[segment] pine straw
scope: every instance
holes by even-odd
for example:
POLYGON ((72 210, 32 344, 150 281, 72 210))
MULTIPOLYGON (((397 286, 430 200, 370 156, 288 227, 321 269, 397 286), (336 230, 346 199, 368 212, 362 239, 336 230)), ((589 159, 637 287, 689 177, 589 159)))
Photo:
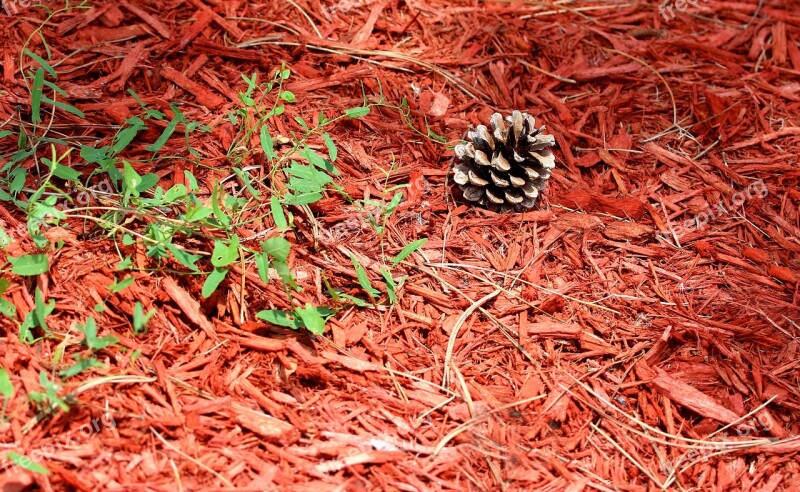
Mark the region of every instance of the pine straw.
MULTIPOLYGON (((8 406, 10 422, 0 424, 1 450, 42 451, 50 475, 0 474, 4 491, 35 485, 46 490, 145 488, 151 490, 688 490, 796 490, 800 488, 798 411, 800 230, 797 156, 800 152, 800 16, 760 3, 699 2, 666 24, 656 4, 566 1, 549 3, 354 2, 348 11, 325 16, 327 2, 171 2, 161 10, 129 0, 60 16, 42 29, 73 102, 93 126, 59 113, 51 129, 105 144, 136 103, 123 91, 130 86, 157 108, 179 100, 187 117, 215 126, 213 137, 194 139, 206 167, 162 161, 156 170, 167 185, 189 168, 206 185, 229 174, 226 156, 234 130, 222 117, 236 106, 241 73, 269 73, 285 60, 296 75, 287 88, 298 96, 291 115, 338 114, 381 92, 391 105, 408 98, 414 124, 455 140, 496 110, 528 109, 557 136, 559 164, 540 211, 503 217, 464 205, 446 184, 451 151, 415 133, 391 110, 375 111, 361 121, 340 123, 331 131, 342 152, 340 184, 354 197, 380 196, 385 186, 412 182, 382 244, 388 256, 421 236, 431 240, 399 268, 409 275, 399 305, 388 309, 347 309, 333 320, 324 338, 273 329, 253 320, 258 309, 288 307, 277 283, 261 284, 252 264, 235 272, 224 293, 205 301, 200 298, 201 278, 154 271, 137 272, 135 286, 110 296, 118 256, 112 243, 94 234, 79 236, 82 224, 49 232, 66 246, 51 255, 51 273, 14 286, 8 294, 22 316, 32 309, 34 285, 57 303, 49 328, 67 337, 26 346, 18 342, 16 325, 3 318, 2 362, 18 390, 8 406), (63 389, 75 397, 70 411, 37 422, 25 394, 39 390, 38 373, 65 366, 81 337, 74 326, 95 315, 102 334, 116 333, 123 348, 101 351, 103 366, 63 389), (136 300, 159 310, 145 336, 133 337, 129 323, 136 300), (80 428, 108 412, 115 423, 81 435, 80 428), (703 228, 680 228, 710 207, 716 215, 703 228), (735 207, 734 195, 750 186, 752 197, 735 207), (394 160, 398 167, 387 182, 382 170, 394 160), (97 314, 91 306, 106 298, 109 309, 97 314), (761 179, 768 194, 761 198, 752 184, 761 179), (52 365, 59 342, 70 349, 52 365), (143 354, 131 364, 130 350, 143 354)), ((377 281, 383 247, 357 211, 332 192, 299 222, 290 264, 304 289, 298 302, 328 303, 320 273, 345 292, 359 292, 348 256, 354 252, 377 281)), ((17 64, 20 48, 42 19, 32 11, 4 19, 1 120, 15 130, 29 103, 17 64)), ((1 209, 6 230, 25 220, 15 210, 1 209)), ((252 238, 273 226, 267 222, 237 233, 252 238)), ((34 249, 24 240, 12 254, 34 249)), ((29 48, 44 52, 36 37, 29 48)), ((185 245, 207 251, 210 244, 185 245)))

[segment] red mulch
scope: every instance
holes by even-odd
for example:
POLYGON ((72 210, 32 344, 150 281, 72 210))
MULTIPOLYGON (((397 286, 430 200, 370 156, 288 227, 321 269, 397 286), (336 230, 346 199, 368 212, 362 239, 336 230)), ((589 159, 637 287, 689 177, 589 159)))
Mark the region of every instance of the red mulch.
MULTIPOLYGON (((211 125, 213 134, 192 136, 201 162, 158 160, 150 167, 168 187, 190 169, 206 187, 230 173, 226 156, 235 131, 224 115, 238 107, 243 74, 270 75, 284 61, 294 74, 286 88, 297 94, 279 131, 298 131, 291 117, 335 116, 367 99, 397 105, 407 99, 412 123, 455 142, 495 111, 527 110, 556 135, 558 166, 538 210, 501 216, 463 203, 446 178, 453 151, 413 131, 394 109, 377 109, 364 119, 339 121, 330 131, 341 152, 337 182, 353 197, 384 197, 385 188, 411 182, 382 242, 355 209, 333 192, 313 208, 317 229, 299 212, 290 265, 303 289, 298 302, 329 303, 321 275, 346 292, 359 292, 348 254, 355 253, 375 281, 384 258, 417 238, 431 239, 396 272, 409 274, 398 306, 384 309, 350 308, 336 316, 323 337, 269 327, 254 318, 259 309, 289 307, 277 282, 262 284, 253 266, 234 272, 218 295, 201 299, 202 277, 142 270, 133 286, 113 296, 108 290, 119 258, 113 242, 76 224, 48 232, 66 245, 50 252, 51 272, 13 285, 7 295, 22 317, 33 308, 35 286, 57 303, 47 325, 72 343, 49 339, 28 347, 17 340, 17 323, 0 317, 0 359, 17 389, 0 426, 0 452, 37 453, 50 475, 0 469, 1 490, 595 490, 800 490, 800 291, 800 160, 800 11, 798 2, 696 2, 667 22, 654 2, 480 2, 343 1, 333 14, 327 1, 266 2, 196 0, 155 3, 124 0, 59 15, 41 29, 71 102, 86 113, 84 121, 58 111, 50 131, 106 146, 123 119, 139 107, 126 90, 131 87, 151 106, 169 112, 169 102, 179 103, 187 118, 211 125), (79 348, 75 325, 94 315, 101 334, 115 333, 121 345, 99 352, 103 366, 70 381, 60 394, 74 396, 70 411, 38 421, 25 395, 40 390, 38 372, 60 369, 79 348), (134 337, 129 321, 136 301, 158 309, 146 335, 134 337), (105 298, 110 309, 98 314, 91 308, 105 298), (397 166, 388 182, 382 169, 397 166)), ((19 51, 44 18, 41 10, 23 9, 2 19, 0 121, 16 132, 29 113, 29 96, 20 76, 19 51)), ((0 225, 13 230, 25 217, 3 201, 0 225)), ((274 227, 270 219, 238 234, 247 237, 274 227)), ((46 48, 36 34, 27 47, 44 57, 46 48)), ((186 147, 178 137, 162 155, 175 155, 186 147)), ((149 135, 128 152, 144 157, 149 135)), ((9 253, 36 251, 28 238, 9 253)), ((154 267, 133 247, 139 267, 154 267)), ((80 169, 83 163, 74 151, 70 163, 80 169)), ((2 155, 16 149, 4 138, 2 155)))

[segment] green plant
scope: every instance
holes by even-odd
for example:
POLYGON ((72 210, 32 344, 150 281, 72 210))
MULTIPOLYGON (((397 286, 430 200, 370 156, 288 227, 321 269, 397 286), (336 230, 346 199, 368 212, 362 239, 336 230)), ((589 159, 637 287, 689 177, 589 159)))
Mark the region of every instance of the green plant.
MULTIPOLYGON (((104 366, 94 357, 94 352, 116 345, 119 341, 117 337, 113 335, 109 335, 102 337, 97 337, 97 327, 94 318, 90 316, 84 325, 77 324, 77 328, 84 336, 83 344, 88 348, 89 352, 88 357, 81 353, 73 354, 72 357, 75 361, 71 366, 58 372, 62 378, 69 378, 75 376, 88 369, 93 368, 99 368, 104 366)), ((54 356, 54 363, 61 357, 60 349, 54 356)))
POLYGON ((15 305, 6 298, 2 297, 10 286, 11 282, 5 278, 0 278, 0 313, 9 318, 13 319, 16 315, 16 309, 15 305))
MULTIPOLYGON (((164 156, 167 143, 180 135, 184 140, 188 160, 200 155, 190 144, 193 134, 211 129, 188 118, 177 104, 170 104, 170 111, 164 112, 147 107, 135 91, 128 91, 141 107, 139 113, 126 119, 105 146, 73 145, 68 138, 51 139, 44 121, 46 107, 52 119, 59 110, 84 119, 84 113, 60 99, 67 94, 57 86, 58 73, 48 54, 41 57, 26 48, 20 61, 27 60, 35 67, 28 72, 31 92, 31 117, 36 133, 19 132, 16 151, 1 166, 7 173, 0 181, 0 200, 12 202, 23 210, 28 218, 28 232, 38 249, 49 247, 42 231, 49 226, 67 224, 78 220, 94 223, 96 229, 115 239, 120 256, 119 270, 133 269, 131 258, 121 251, 136 244, 144 245, 147 256, 163 270, 171 259, 192 275, 203 275, 202 296, 209 297, 220 289, 235 265, 256 264, 261 281, 269 284, 272 271, 279 277, 289 305, 295 305, 293 295, 300 289, 289 267, 291 244, 282 234, 295 228, 294 213, 305 213, 313 227, 317 226, 309 206, 320 200, 329 189, 345 194, 336 184, 338 149, 326 128, 342 119, 365 117, 376 107, 397 109, 410 125, 408 105, 392 106, 384 104, 382 93, 378 103, 365 102, 330 120, 321 112, 311 124, 299 115, 293 118, 295 125, 288 136, 273 134, 274 119, 285 118, 287 108, 297 97, 283 87, 292 74, 284 64, 265 81, 260 81, 257 73, 242 76, 245 86, 239 97, 242 105, 228 115, 229 121, 240 128, 227 154, 236 163, 230 176, 212 185, 209 196, 203 196, 196 177, 189 170, 184 172, 185 183, 162 189, 157 174, 140 172, 145 165, 175 156, 164 156), (92 206, 77 206, 64 188, 65 184, 86 192, 92 179, 107 179, 112 185, 92 206), (270 216, 277 233, 252 248, 235 231, 270 216), (157 139, 144 147, 151 155, 137 160, 130 159, 128 149, 157 121, 163 128, 157 139), (33 157, 47 166, 47 172, 32 190, 25 188, 25 173, 21 163, 33 157), (269 172, 267 181, 256 180, 250 173, 258 167, 245 165, 248 154, 262 152, 269 172), (89 172, 80 172, 66 164, 73 149, 77 149, 89 172), (49 143, 51 156, 39 158, 40 143, 49 143), (249 149, 249 142, 256 136, 261 148, 249 149), (236 187, 224 185, 230 179, 236 180, 236 187), (67 147, 59 156, 55 145, 67 147), (324 146, 324 155, 313 149, 324 146)), ((266 321, 320 333, 335 309, 307 305, 287 310, 263 310, 257 315, 266 321)), ((401 201, 400 186, 387 188, 392 168, 386 172, 386 194, 393 194, 389 201, 357 201, 363 209, 381 210, 368 218, 383 242, 387 222, 401 201)), ((20 325, 20 339, 33 344, 32 328, 39 327, 49 336, 45 319, 55 307, 39 299, 35 308, 20 325)), ((11 273, 26 275, 44 274, 49 267, 46 251, 9 260, 11 273)), ((359 283, 374 306, 382 293, 371 284, 365 270, 354 260, 359 283)), ((381 268, 389 303, 397 302, 397 292, 405 279, 395 280, 389 268, 381 268)), ((136 303, 132 319, 133 333, 142 334, 154 311, 145 314, 141 304, 136 303)), ((76 364, 63 373, 68 376, 95 365, 92 358, 76 357, 76 364)), ((90 317, 82 327, 89 349, 95 349, 89 333, 96 328, 94 319, 90 317)), ((134 277, 128 277, 109 286, 110 296, 130 285, 134 277)), ((342 294, 333 300, 369 306, 366 301, 342 294)), ((0 310, 13 316, 13 305, 5 301, 0 310)), ((104 301, 96 306, 98 313, 107 309, 104 301)), ((12 131, 0 132, 0 138, 11 138, 12 131)))
POLYGON ((9 452, 6 456, 7 459, 16 465, 31 472, 44 475, 50 475, 50 471, 45 468, 41 465, 37 463, 27 456, 12 452, 9 452))
POLYGON ((28 399, 35 404, 40 412, 45 413, 50 413, 53 409, 57 408, 65 412, 69 412, 69 406, 66 400, 58 396, 60 388, 54 381, 50 381, 44 371, 40 371, 40 382, 43 392, 32 392, 28 395, 28 399))
POLYGON ((66 369, 59 371, 59 376, 66 379, 73 377, 91 368, 102 368, 103 364, 93 357, 86 358, 81 354, 73 354, 72 357, 75 361, 75 363, 66 369))
POLYGON ((84 325, 78 325, 77 328, 80 332, 84 334, 84 343, 90 350, 94 351, 101 350, 109 346, 114 345, 119 342, 118 338, 112 335, 108 335, 100 338, 97 337, 97 330, 96 323, 93 317, 89 317, 84 325))
POLYGON ((39 67, 31 73, 32 83, 30 90, 31 98, 31 119, 32 123, 37 124, 42 123, 42 118, 41 114, 42 104, 49 105, 79 117, 84 117, 83 112, 68 104, 57 100, 58 95, 67 98, 67 93, 52 81, 46 79, 45 73, 55 81, 58 76, 55 70, 49 63, 39 56, 26 48, 22 49, 22 55, 30 58, 38 63, 39 67), (44 92, 45 88, 50 89, 53 97, 48 96, 44 92))
POLYGON ((152 309, 145 314, 142 304, 137 301, 134 305, 134 309, 132 321, 133 330, 135 335, 145 333, 148 322, 156 312, 156 310, 152 309))
POLYGON ((394 257, 390 260, 393 266, 397 265, 414 252, 425 244, 428 240, 428 238, 421 238, 423 239, 416 240, 410 243, 403 248, 400 253, 394 257))
POLYGON ((291 311, 281 310, 263 310, 257 313, 258 318, 278 326, 288 327, 294 329, 304 328, 313 333, 319 335, 325 332, 326 319, 335 314, 334 310, 323 306, 319 307, 307 303, 303 308, 298 307, 291 311))
POLYGON ((34 296, 34 309, 27 314, 23 322, 19 327, 18 338, 24 343, 31 345, 37 340, 32 333, 32 329, 37 326, 43 330, 46 336, 52 334, 47 326, 46 319, 52 312, 55 308, 55 301, 53 300, 46 304, 41 290, 37 287, 34 296))
POLYGON ((3 398, 3 403, 2 408, 0 411, 0 420, 5 421, 6 417, 6 412, 8 403, 14 395, 14 386, 10 379, 8 372, 5 368, 0 368, 0 394, 3 398))

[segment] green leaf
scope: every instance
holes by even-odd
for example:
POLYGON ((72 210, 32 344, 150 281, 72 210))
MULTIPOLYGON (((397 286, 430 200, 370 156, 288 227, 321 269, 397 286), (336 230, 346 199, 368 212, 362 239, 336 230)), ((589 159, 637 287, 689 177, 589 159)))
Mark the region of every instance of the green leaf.
POLYGON ((194 223, 202 221, 213 214, 213 210, 212 209, 201 204, 197 203, 197 204, 187 206, 187 212, 183 218, 185 220, 190 223, 194 223))
POLYGON ((132 116, 126 120, 126 126, 120 130, 114 138, 111 148, 112 155, 116 155, 123 151, 136 137, 140 131, 147 130, 147 127, 143 120, 136 116, 132 116))
POLYGON ((19 257, 8 257, 8 261, 12 263, 12 272, 18 275, 25 276, 34 276, 46 273, 49 269, 49 264, 47 255, 41 254, 36 255, 26 255, 19 257))
POLYGON ((290 103, 296 102, 295 101, 296 97, 293 93, 287 90, 286 90, 282 92, 281 91, 280 98, 290 103))
POLYGON ((262 125, 260 132, 260 142, 263 150, 266 156, 270 160, 278 159, 278 155, 275 153, 273 140, 266 125, 262 125))
POLYGON ((130 268, 132 264, 132 260, 130 256, 131 255, 128 255, 122 260, 118 263, 116 267, 116 271, 122 271, 130 268))
POLYGON ((328 133, 323 133, 322 137, 327 148, 330 161, 335 162, 338 156, 338 152, 336 147, 332 139, 328 133))
POLYGON ((83 333, 85 337, 84 343, 92 350, 101 350, 107 347, 114 345, 119 341, 117 337, 110 335, 99 338, 97 336, 97 330, 96 323, 93 317, 90 316, 87 320, 85 325, 78 325, 77 329, 83 333))
POLYGON ((26 48, 23 51, 24 54, 31 58, 35 61, 53 78, 57 78, 57 74, 55 70, 48 62, 38 55, 32 52, 26 48))
POLYGON ((143 311, 143 305, 137 301, 134 306, 133 317, 132 322, 134 333, 137 335, 145 332, 147 324, 151 318, 156 312, 155 308, 151 309, 146 315, 143 311))
POLYGON ((83 145, 81 147, 80 156, 88 162, 93 163, 100 163, 111 159, 111 157, 108 153, 109 149, 108 145, 99 149, 92 147, 83 145))
POLYGON ((228 265, 234 262, 238 258, 239 252, 239 239, 237 235, 233 235, 231 238, 230 243, 228 244, 222 240, 216 239, 211 258, 211 262, 214 267, 220 268, 228 265))
POLYGON ((226 210, 237 211, 241 209, 249 202, 247 198, 243 197, 238 197, 231 195, 226 194, 224 197, 224 203, 226 210))
POLYGON ((36 124, 41 123, 41 103, 43 98, 43 94, 42 90, 44 85, 44 72, 41 68, 36 70, 31 89, 31 110, 32 122, 36 124))
POLYGON ((165 204, 173 204, 186 197, 188 192, 187 188, 182 184, 179 183, 175 184, 168 190, 166 192, 163 199, 165 204))
POLYGON ((38 227, 44 223, 48 223, 54 220, 65 219, 66 217, 65 213, 54 206, 57 197, 51 196, 41 201, 34 202, 32 208, 29 212, 28 219, 29 231, 36 231, 38 227))
POLYGON ((276 236, 266 240, 261 243, 262 251, 279 261, 285 262, 287 260, 291 247, 291 243, 282 237, 276 236))
POLYGON ((384 212, 384 217, 390 217, 396 209, 403 197, 402 193, 397 193, 393 198, 387 207, 384 212))
POLYGON ((283 310, 262 310, 256 314, 257 318, 261 319, 271 324, 279 326, 288 327, 294 329, 298 329, 298 323, 291 317, 291 313, 283 310))
POLYGON ((76 182, 80 182, 81 173, 74 169, 56 163, 55 169, 53 174, 57 177, 69 181, 76 182))
POLYGON ((9 130, 4 130, 0 131, 0 138, 4 138, 5 137, 13 134, 14 133, 9 130))
POLYGON ((28 345, 32 345, 36 340, 34 336, 31 331, 35 324, 35 311, 30 311, 25 317, 24 321, 19 325, 18 334, 18 339, 22 342, 28 345))
POLYGON ((367 275, 366 271, 363 267, 358 261, 354 255, 351 255, 350 258, 355 270, 357 277, 358 281, 362 288, 370 297, 374 302, 374 299, 380 296, 380 291, 374 288, 371 283, 367 275))
POLYGON ((330 176, 314 167, 306 165, 302 165, 294 161, 286 168, 284 172, 299 179, 289 181, 297 186, 295 189, 302 190, 308 190, 312 189, 321 191, 325 186, 333 181, 330 176), (312 188, 302 188, 299 186, 309 186, 312 188))
POLYGON ((66 369, 59 371, 59 376, 66 379, 73 377, 91 368, 100 368, 104 366, 95 357, 85 358, 80 354, 74 354, 73 357, 76 361, 73 365, 66 369))
POLYGON ((71 105, 54 100, 46 96, 42 96, 41 101, 49 104, 63 110, 80 118, 84 118, 84 113, 78 109, 71 105))
POLYGON ((45 79, 44 82, 44 86, 49 88, 51 89, 56 93, 66 98, 68 95, 66 91, 62 89, 57 85, 56 84, 45 79))
POLYGON ((248 78, 245 74, 241 74, 242 79, 246 82, 248 86, 247 90, 245 94, 249 96, 254 91, 257 86, 257 77, 258 75, 255 71, 252 76, 253 77, 248 78))
POLYGON ((339 296, 342 299, 348 301, 354 305, 358 307, 372 307, 373 305, 366 301, 356 297, 344 293, 340 293, 339 296))
POLYGON ((14 393, 14 388, 7 371, 5 368, 0 368, 0 395, 2 395, 6 401, 10 400, 14 393))
POLYGON ((282 115, 285 111, 285 106, 283 105, 278 105, 267 113, 266 118, 269 118, 273 116, 278 116, 282 115))
POLYGON ((287 205, 292 205, 296 206, 312 204, 322 199, 323 195, 318 192, 307 192, 298 194, 288 193, 283 197, 287 205))
POLYGON ((158 183, 159 177, 156 173, 149 173, 141 177, 141 180, 139 184, 136 188, 137 191, 141 193, 146 191, 154 186, 158 183))
POLYGON ((312 149, 307 147, 298 153, 308 160, 311 164, 334 174, 335 175, 339 175, 338 171, 331 163, 327 161, 321 156, 312 149))
POLYGON ((115 278, 114 283, 109 287, 110 292, 113 294, 117 293, 123 290, 132 284, 135 280, 135 277, 129 276, 122 280, 118 284, 115 278))
POLYGON ((428 238, 424 238, 412 242, 405 246, 397 256, 391 259, 392 265, 397 265, 407 257, 422 246, 428 241, 428 238))
POLYGON ((387 293, 389 300, 391 304, 395 304, 397 299, 396 294, 396 285, 394 280, 390 272, 385 269, 381 269, 380 272, 384 278, 386 282, 387 289, 387 293))
POLYGON ((211 198, 211 202, 212 208, 214 215, 224 227, 228 227, 230 225, 231 221, 230 217, 223 211, 219 204, 220 196, 226 194, 220 185, 216 184, 213 189, 211 198))
POLYGON ((256 104, 254 99, 248 95, 240 92, 239 95, 240 99, 245 106, 250 107, 254 107, 256 104))
POLYGON ((261 193, 252 186, 251 182, 250 175, 241 169, 233 167, 232 169, 243 183, 248 192, 257 200, 261 198, 261 193))
POLYGON ((6 456, 6 458, 18 466, 24 469, 34 473, 45 475, 50 475, 50 471, 45 468, 32 460, 26 456, 18 454, 13 452, 9 452, 6 456))
POLYGON ((309 131, 309 127, 307 123, 305 122, 303 118, 298 116, 293 119, 307 132, 309 131))
POLYGON ((16 315, 16 306, 8 300, 0 297, 0 313, 9 318, 15 319, 16 315))
POLYGON ((127 161, 123 161, 124 168, 123 173, 123 188, 125 195, 125 202, 131 196, 139 197, 138 187, 142 184, 142 178, 127 161))
POLYGON ((12 178, 11 182, 8 186, 8 190, 15 195, 21 191, 24 186, 26 178, 26 172, 22 167, 18 167, 11 171, 7 177, 12 178))
POLYGON ((200 271, 195 264, 201 257, 198 255, 193 255, 182 250, 170 243, 166 243, 164 246, 169 250, 177 261, 184 266, 196 272, 200 271))
POLYGON ((134 99, 140 106, 142 109, 146 109, 146 106, 141 99, 136 91, 131 88, 128 88, 127 91, 134 99))
POLYGON ((300 308, 295 308, 295 314, 299 317, 302 322, 302 325, 311 332, 318 335, 322 335, 325 331, 325 320, 321 315, 319 310, 320 309, 306 302, 306 307, 302 309, 300 308))
POLYGON ((13 240, 9 237, 4 228, 0 227, 0 248, 5 248, 13 242, 13 240))
POLYGON ((130 360, 131 364, 132 364, 140 357, 142 353, 141 350, 137 349, 131 353, 130 360))
POLYGON ((222 268, 215 268, 208 276, 205 281, 202 289, 202 293, 203 298, 207 298, 211 296, 216 290, 220 283, 223 281, 229 270, 222 268))
POLYGON ((322 198, 322 192, 327 184, 332 183, 332 179, 325 173, 320 171, 314 166, 301 165, 296 162, 292 161, 291 165, 284 169, 289 176, 289 180, 286 187, 295 193, 289 193, 284 196, 285 203, 291 205, 302 205, 314 203, 322 198))
POLYGON ((260 279, 264 284, 269 283, 269 269, 271 261, 266 253, 257 253, 253 255, 254 259, 256 263, 260 279))
MULTIPOLYGON (((45 389, 45 395, 38 394, 40 401, 49 403, 43 407, 49 410, 54 406, 59 407, 62 411, 67 412, 69 411, 69 407, 62 398, 58 397, 58 392, 61 388, 54 382, 49 381, 47 377, 47 373, 42 369, 39 374, 40 383, 43 389, 45 389)), ((34 393, 30 393, 29 398, 36 400, 34 397, 34 393)))
POLYGON ((187 170, 184 170, 184 175, 187 182, 189 184, 188 189, 193 192, 197 190, 198 188, 198 183, 195 177, 192 173, 187 170))
POLYGON ((47 316, 51 314, 55 307, 55 300, 52 300, 48 303, 45 302, 42 292, 37 286, 34 295, 34 309, 29 312, 19 327, 18 336, 19 340, 27 344, 35 343, 35 339, 31 331, 35 326, 39 326, 46 334, 50 334, 46 321, 47 316))
POLYGON ((345 110, 345 114, 346 116, 353 119, 362 117, 368 115, 370 112, 370 107, 356 107, 345 110))
POLYGON ((35 290, 34 301, 34 309, 33 311, 35 323, 44 330, 47 331, 46 317, 54 311, 55 303, 55 299, 46 304, 41 290, 37 287, 35 290))
POLYGON ((175 131, 179 123, 184 122, 185 120, 183 115, 175 104, 170 104, 170 106, 173 111, 174 115, 173 119, 169 122, 156 142, 146 147, 147 151, 155 153, 159 151, 166 143, 175 131))
POLYGON ((289 228, 287 220, 282 207, 279 200, 277 196, 273 195, 270 198, 270 204, 273 220, 278 230, 281 231, 285 230, 289 228))
POLYGON ((272 263, 275 269, 284 285, 285 285, 293 289, 299 289, 289 268, 287 263, 280 261, 276 260, 272 263))

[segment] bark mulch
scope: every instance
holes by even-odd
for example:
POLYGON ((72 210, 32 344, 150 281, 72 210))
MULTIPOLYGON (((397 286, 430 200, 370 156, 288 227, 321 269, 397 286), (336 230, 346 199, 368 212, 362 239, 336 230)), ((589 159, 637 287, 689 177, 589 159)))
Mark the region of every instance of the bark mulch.
MULTIPOLYGON (((1 18, 0 130, 30 131, 30 96, 19 65, 23 47, 51 61, 69 103, 84 112, 84 119, 60 110, 44 119, 52 135, 72 144, 108 145, 122 122, 140 109, 129 88, 146 104, 172 116, 171 103, 212 131, 189 136, 200 157, 188 156, 181 131, 158 155, 181 157, 136 164, 140 173, 156 172, 165 189, 192 171, 207 198, 215 182, 229 176, 239 146, 255 178, 265 169, 257 135, 242 140, 227 115, 241 107, 242 73, 268 79, 284 62, 293 74, 284 88, 296 95, 285 116, 272 119, 276 136, 302 130, 293 117, 313 120, 320 111, 332 118, 367 101, 408 108, 375 107, 365 118, 339 120, 328 129, 339 150, 337 183, 353 198, 390 199, 397 185, 409 184, 381 236, 370 226, 365 211, 331 190, 306 212, 296 208, 289 265, 302 289, 296 303, 331 304, 326 284, 355 296, 361 291, 350 257, 356 257, 376 285, 382 285, 379 269, 413 240, 430 239, 394 271, 408 276, 395 306, 347 307, 330 320, 323 336, 271 326, 255 318, 257 310, 290 307, 279 282, 262 283, 254 265, 237 266, 210 299, 200 297, 204 277, 157 268, 140 244, 125 247, 137 267, 133 286, 111 293, 122 246, 82 221, 70 221, 46 233, 64 246, 48 249, 50 272, 30 278, 11 276, 6 298, 17 308, 15 319, 0 317, 0 360, 16 390, 0 423, 0 452, 37 457, 50 474, 33 473, 2 460, 1 490, 605 490, 800 490, 800 290, 800 164, 800 10, 797 2, 619 2, 615 1, 497 2, 366 0, 265 2, 181 0, 158 3, 124 0, 68 10, 46 21, 46 12, 9 1, 1 18), (448 176, 453 144, 492 112, 529 111, 556 136, 558 165, 538 208, 526 213, 501 215, 466 204, 448 176), (77 325, 94 316, 100 335, 117 335, 119 344, 96 352, 101 366, 67 380, 57 394, 68 398, 69 410, 39 417, 26 396, 41 391, 39 373, 54 375, 82 351, 77 325), (56 305, 46 324, 54 336, 29 345, 18 340, 18 326, 35 305, 35 288, 56 305), (135 336, 130 323, 136 301, 157 311, 144 334, 135 336)), ((25 215, 9 202, 0 202, 0 224, 7 231, 24 229, 25 215)), ((252 244, 275 232, 271 217, 235 231, 252 244)), ((140 157, 167 124, 165 119, 126 149, 127 158, 140 157)), ((38 252, 31 240, 22 234, 1 256, 38 252)), ((29 158, 26 186, 35 186, 42 163, 29 158)), ((3 160, 16 150, 16 139, 3 138, 3 160)), ((184 246, 210 252, 213 243, 197 239, 184 246)), ((64 164, 89 169, 75 151, 64 164)))

